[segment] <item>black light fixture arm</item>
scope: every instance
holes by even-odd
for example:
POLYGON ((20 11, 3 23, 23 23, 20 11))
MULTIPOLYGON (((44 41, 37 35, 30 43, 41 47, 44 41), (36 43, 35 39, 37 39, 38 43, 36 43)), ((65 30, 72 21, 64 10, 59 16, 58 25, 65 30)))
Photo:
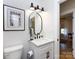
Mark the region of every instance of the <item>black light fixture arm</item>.
POLYGON ((30 7, 34 7, 32 2, 30 7))

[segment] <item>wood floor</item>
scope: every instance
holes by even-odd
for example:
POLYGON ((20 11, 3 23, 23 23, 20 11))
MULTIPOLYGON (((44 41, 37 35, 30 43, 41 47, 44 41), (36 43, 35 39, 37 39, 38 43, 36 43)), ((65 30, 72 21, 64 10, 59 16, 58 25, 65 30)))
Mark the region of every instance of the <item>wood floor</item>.
POLYGON ((60 55, 60 59, 74 59, 72 53, 73 52, 65 51, 63 52, 61 52, 60 55))

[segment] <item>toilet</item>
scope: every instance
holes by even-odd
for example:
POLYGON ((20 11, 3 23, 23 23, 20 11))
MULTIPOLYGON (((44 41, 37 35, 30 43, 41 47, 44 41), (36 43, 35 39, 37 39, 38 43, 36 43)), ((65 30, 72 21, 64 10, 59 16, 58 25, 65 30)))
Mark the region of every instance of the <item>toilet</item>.
POLYGON ((23 46, 24 45, 19 45, 10 47, 4 49, 4 59, 21 59, 22 52, 23 46))

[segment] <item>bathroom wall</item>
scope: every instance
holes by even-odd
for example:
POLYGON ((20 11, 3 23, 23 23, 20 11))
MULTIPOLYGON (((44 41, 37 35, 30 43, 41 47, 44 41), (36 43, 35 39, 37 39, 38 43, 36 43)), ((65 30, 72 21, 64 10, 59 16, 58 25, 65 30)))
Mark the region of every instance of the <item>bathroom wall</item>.
POLYGON ((59 15, 60 17, 59 13, 59 9, 60 11, 59 6, 59 2, 56 2, 59 0, 40 0, 43 2, 40 2, 40 6, 44 6, 45 7, 45 11, 46 13, 43 19, 44 25, 44 34, 45 38, 51 39, 55 41, 54 44, 53 48, 54 46, 54 56, 53 54, 54 58, 55 59, 59 59, 59 41, 56 40, 59 39, 59 25, 60 27, 59 22, 59 15))
MULTIPOLYGON (((59 28, 59 24, 58 26, 59 20, 58 22, 59 18, 59 8, 58 10, 59 5, 57 1, 58 0, 4 0, 3 3, 7 5, 13 6, 19 8, 24 9, 27 14, 27 10, 29 9, 31 1, 32 3, 33 1, 34 5, 38 5, 36 4, 40 5, 40 6, 45 8, 45 12, 42 14, 41 15, 43 18, 43 36, 46 38, 51 39, 57 41, 58 36, 59 37, 58 33, 59 34, 58 30, 59 28)), ((29 49, 29 45, 28 40, 30 39, 28 25, 28 17, 29 16, 25 15, 25 31, 5 31, 3 32, 4 40, 4 48, 15 45, 22 44, 24 45, 24 51, 22 57, 22 59, 26 59, 27 54, 26 56, 26 54, 29 49)), ((58 52, 57 54, 58 49, 57 51, 57 45, 55 42, 55 49, 56 51, 55 56, 57 56, 58 52)))

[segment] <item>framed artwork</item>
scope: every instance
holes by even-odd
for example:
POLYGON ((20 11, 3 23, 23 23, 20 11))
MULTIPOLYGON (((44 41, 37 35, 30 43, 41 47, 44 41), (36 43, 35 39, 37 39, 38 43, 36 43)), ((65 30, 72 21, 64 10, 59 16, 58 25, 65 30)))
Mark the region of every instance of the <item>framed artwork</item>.
POLYGON ((21 9, 14 7, 6 5, 3 5, 4 10, 3 8, 4 11, 3 16, 4 17, 3 20, 4 24, 3 25, 3 30, 6 31, 24 31, 25 29, 25 11, 22 9, 21 9))

